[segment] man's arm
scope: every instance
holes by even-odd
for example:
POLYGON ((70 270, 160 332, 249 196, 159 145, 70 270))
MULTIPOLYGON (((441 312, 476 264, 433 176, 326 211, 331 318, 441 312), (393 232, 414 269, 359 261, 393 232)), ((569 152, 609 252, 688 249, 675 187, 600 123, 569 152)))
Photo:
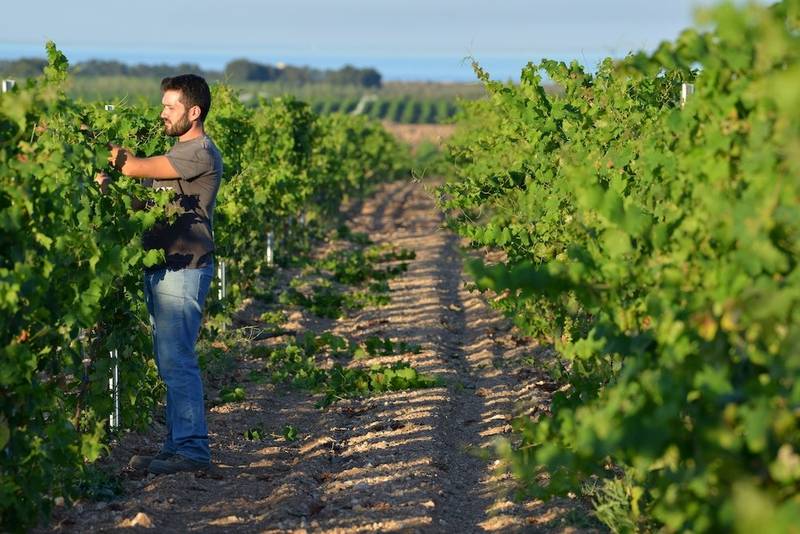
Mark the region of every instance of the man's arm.
POLYGON ((135 156, 128 150, 112 144, 109 160, 112 166, 126 176, 137 178, 168 179, 176 179, 181 177, 165 155, 144 158, 140 158, 135 156))

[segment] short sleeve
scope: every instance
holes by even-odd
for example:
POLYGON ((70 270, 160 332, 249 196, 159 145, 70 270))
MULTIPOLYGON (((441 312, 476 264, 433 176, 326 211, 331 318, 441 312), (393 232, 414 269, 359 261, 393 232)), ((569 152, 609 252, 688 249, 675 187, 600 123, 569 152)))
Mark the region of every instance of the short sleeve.
POLYGON ((177 144, 173 149, 168 152, 166 156, 180 177, 185 180, 191 180, 200 176, 213 172, 214 166, 213 158, 209 151, 203 146, 197 146, 191 147, 187 150, 177 144))

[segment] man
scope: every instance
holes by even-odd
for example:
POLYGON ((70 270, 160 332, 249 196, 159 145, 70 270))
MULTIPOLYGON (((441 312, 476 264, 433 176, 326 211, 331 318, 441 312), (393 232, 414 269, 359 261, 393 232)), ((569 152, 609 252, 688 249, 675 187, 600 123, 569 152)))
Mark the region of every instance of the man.
MULTIPOLYGON (((161 114, 166 134, 178 138, 168 154, 145 158, 136 157, 128 150, 112 145, 109 160, 112 166, 126 176, 144 179, 144 185, 175 192, 169 210, 178 212, 172 222, 160 222, 144 234, 143 243, 145 250, 160 249, 164 251, 166 262, 146 269, 144 276, 144 294, 150 318, 155 356, 159 372, 167 387, 166 412, 167 436, 161 451, 155 456, 135 456, 130 460, 133 468, 145 468, 156 474, 206 470, 210 465, 210 453, 205 415, 203 388, 195 347, 201 324, 204 303, 214 272, 213 212, 222 174, 222 161, 219 151, 204 130, 204 121, 212 104, 209 88, 203 77, 189 74, 163 79, 161 85, 163 110, 161 114)), ((95 180, 105 189, 108 176, 102 173, 95 180)))

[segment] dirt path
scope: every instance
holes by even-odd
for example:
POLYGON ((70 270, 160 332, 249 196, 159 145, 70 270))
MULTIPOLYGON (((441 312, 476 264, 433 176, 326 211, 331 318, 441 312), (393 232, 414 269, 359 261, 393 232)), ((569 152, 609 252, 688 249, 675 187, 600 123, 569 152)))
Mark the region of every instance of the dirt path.
MULTIPOLYGON (((574 531, 575 516, 581 514, 573 501, 545 504, 535 502, 515 503, 502 495, 512 489, 509 477, 494 474, 494 461, 482 459, 479 451, 491 450, 494 438, 509 433, 512 415, 546 408, 549 383, 521 360, 542 357, 541 352, 513 335, 509 325, 463 287, 462 262, 455 237, 441 228, 441 219, 422 185, 404 182, 383 185, 373 198, 365 202, 350 224, 353 230, 367 232, 375 243, 388 243, 417 251, 407 273, 391 281, 391 304, 324 325, 335 333, 360 340, 377 335, 421 345, 421 353, 367 359, 364 364, 389 363, 402 359, 423 372, 435 374, 445 379, 445 387, 398 392, 362 399, 342 401, 323 411, 314 407, 315 398, 303 391, 246 381, 247 361, 242 364, 241 377, 247 391, 247 401, 212 408, 209 421, 216 472, 211 477, 182 474, 125 481, 126 496, 109 503, 86 503, 58 512, 49 531, 90 532, 125 530, 135 523, 148 522, 158 531, 249 532, 531 532, 574 531), (262 441, 245 441, 243 431, 258 426, 274 436, 262 441), (301 439, 289 443, 279 435, 286 424, 297 428, 301 439)), ((158 447, 156 434, 125 440, 113 453, 120 461, 135 451, 158 447)))

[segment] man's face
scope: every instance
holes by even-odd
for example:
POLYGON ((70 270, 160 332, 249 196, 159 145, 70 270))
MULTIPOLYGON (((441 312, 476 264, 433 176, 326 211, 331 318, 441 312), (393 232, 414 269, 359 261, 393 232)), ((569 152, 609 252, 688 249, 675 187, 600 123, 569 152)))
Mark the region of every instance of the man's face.
POLYGON ((163 122, 166 135, 175 137, 179 137, 189 131, 192 125, 189 119, 188 111, 184 105, 180 100, 181 95, 180 91, 168 90, 163 93, 162 101, 163 109, 160 116, 163 122))

